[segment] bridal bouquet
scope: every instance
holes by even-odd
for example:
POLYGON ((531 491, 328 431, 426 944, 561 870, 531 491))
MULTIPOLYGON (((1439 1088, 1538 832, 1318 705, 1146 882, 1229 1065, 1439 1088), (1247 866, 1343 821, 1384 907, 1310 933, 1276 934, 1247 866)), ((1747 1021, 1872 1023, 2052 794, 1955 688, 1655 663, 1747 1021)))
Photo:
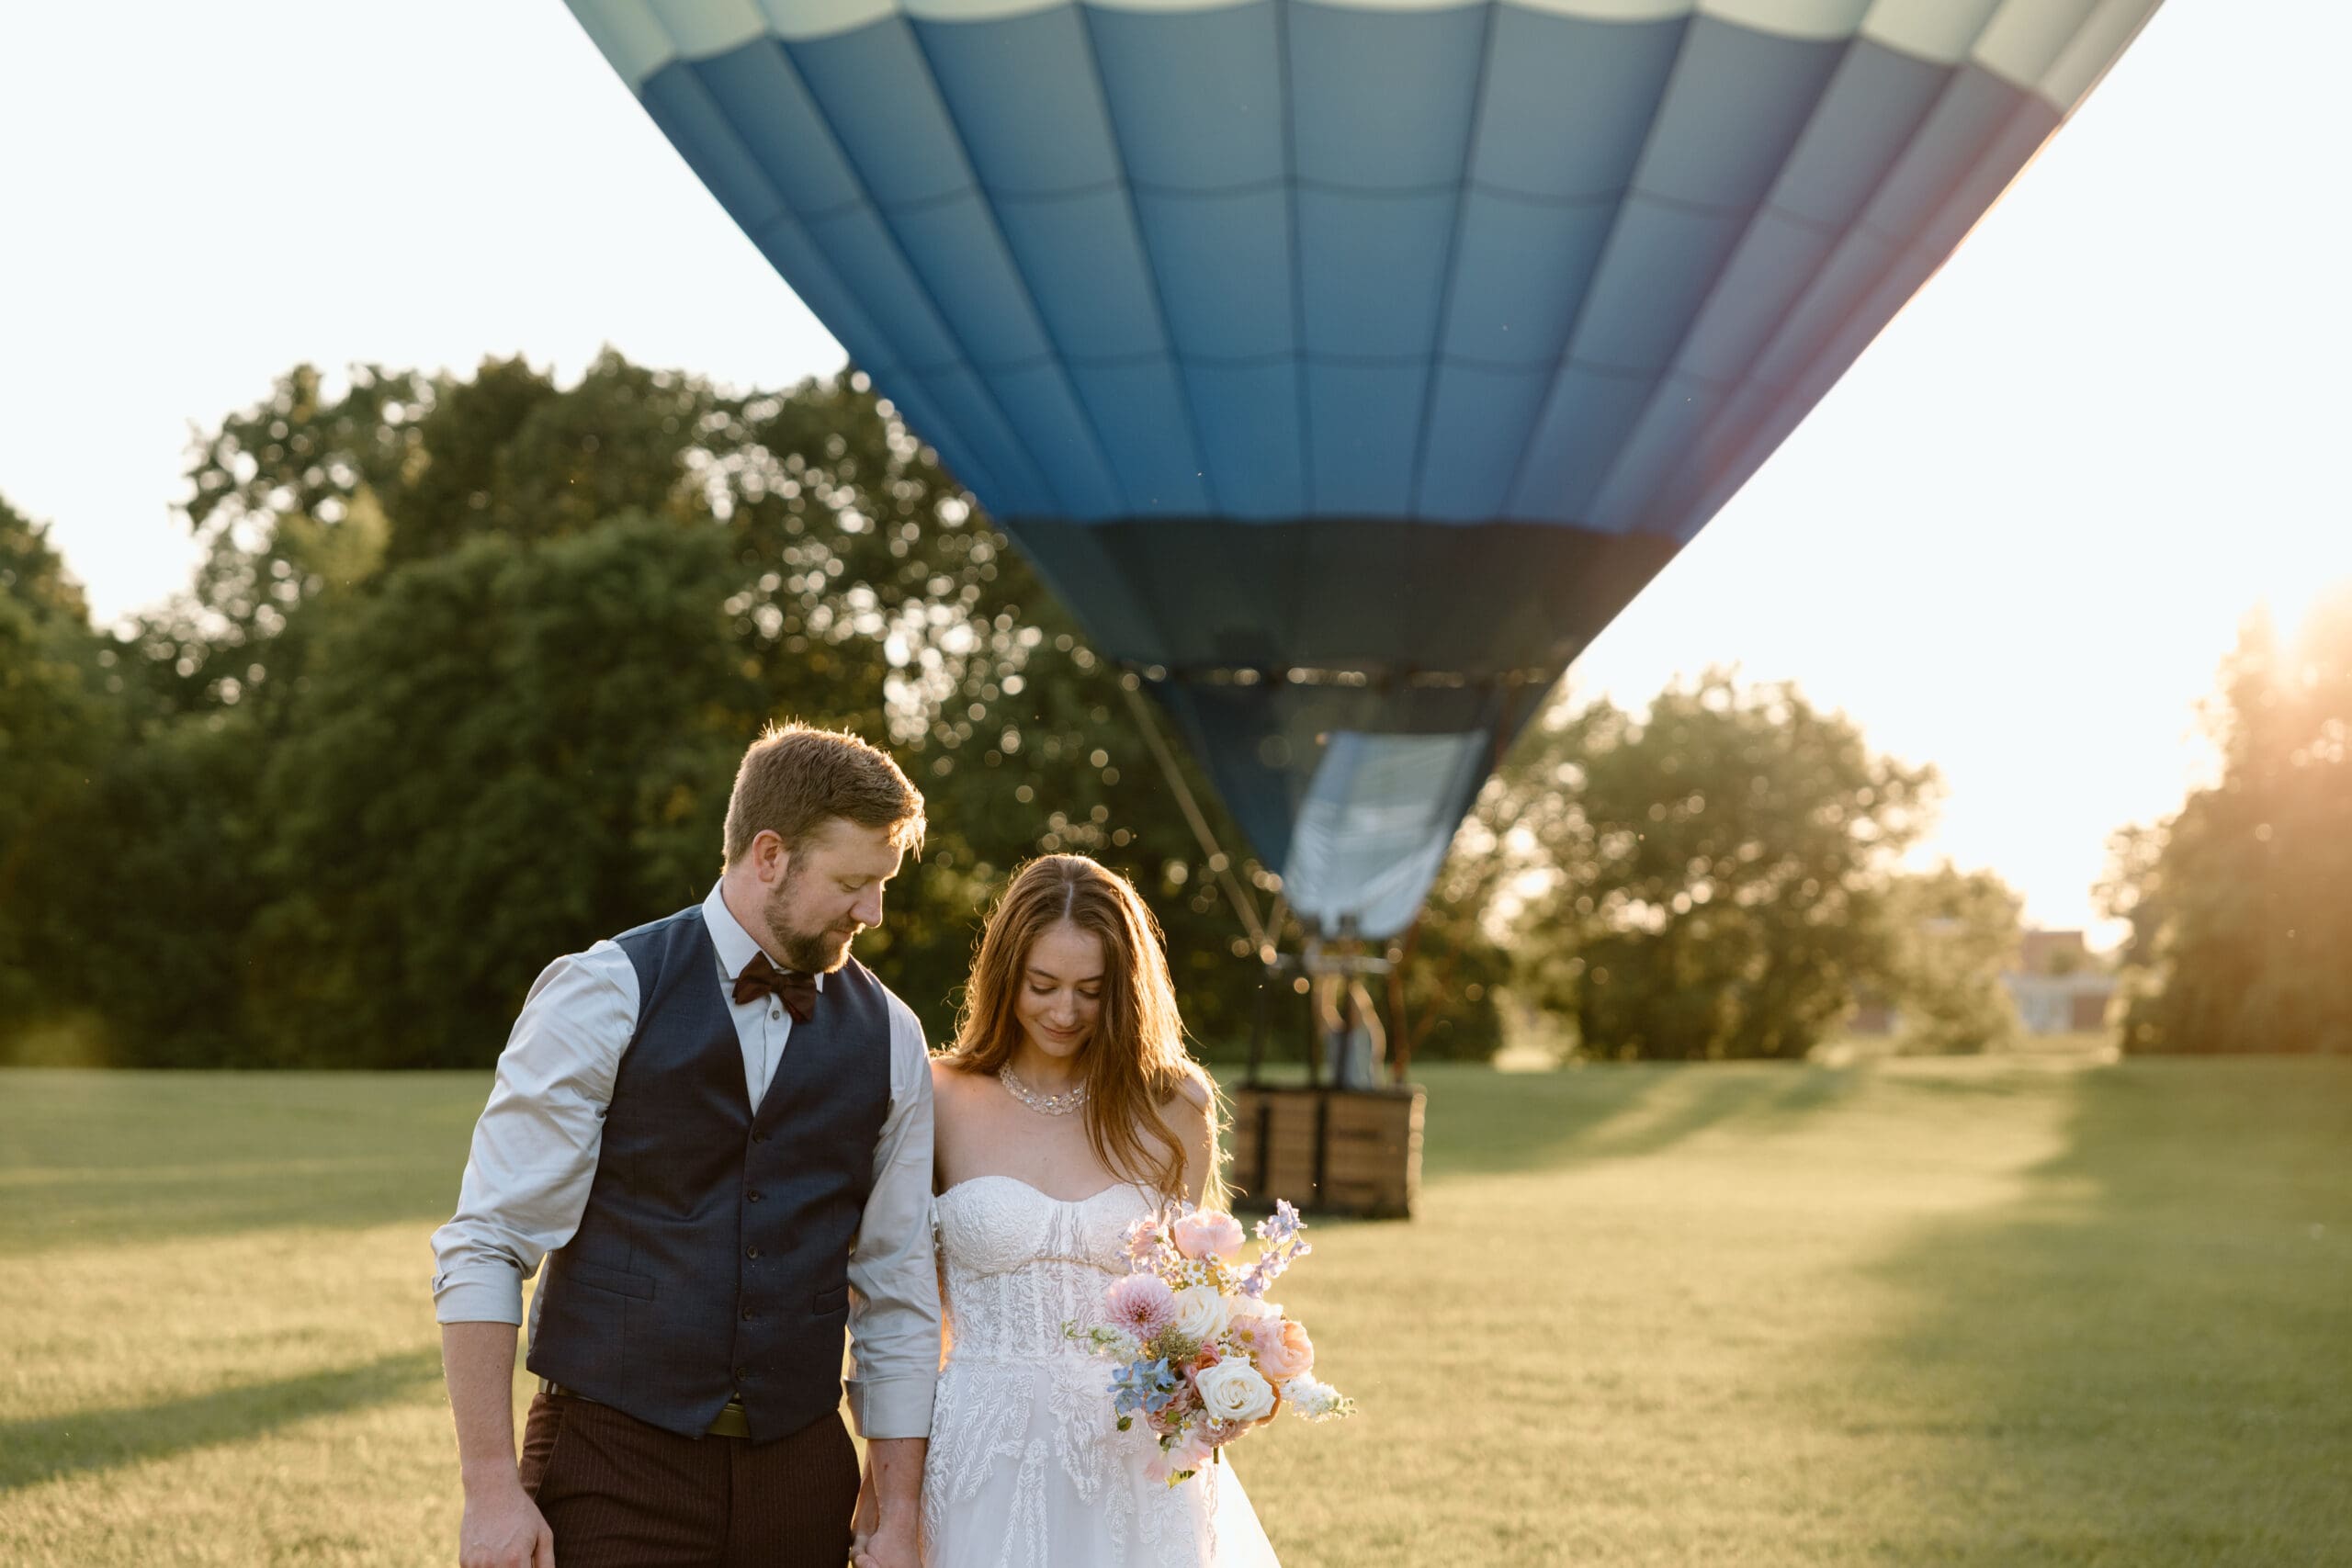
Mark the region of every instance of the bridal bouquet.
POLYGON ((1125 1235, 1130 1274, 1106 1288, 1095 1324, 1066 1325, 1065 1333, 1117 1365, 1109 1389, 1121 1431, 1140 1417, 1159 1440, 1149 1473, 1173 1486, 1218 1456, 1222 1448, 1287 1406, 1306 1419, 1317 1421, 1352 1415, 1354 1403, 1310 1375, 1315 1351, 1304 1326, 1262 1298, 1273 1280, 1312 1247, 1298 1235, 1305 1226, 1295 1208, 1285 1201, 1255 1226, 1260 1256, 1245 1269, 1238 1266, 1245 1233, 1230 1213, 1181 1204, 1137 1220, 1125 1235))

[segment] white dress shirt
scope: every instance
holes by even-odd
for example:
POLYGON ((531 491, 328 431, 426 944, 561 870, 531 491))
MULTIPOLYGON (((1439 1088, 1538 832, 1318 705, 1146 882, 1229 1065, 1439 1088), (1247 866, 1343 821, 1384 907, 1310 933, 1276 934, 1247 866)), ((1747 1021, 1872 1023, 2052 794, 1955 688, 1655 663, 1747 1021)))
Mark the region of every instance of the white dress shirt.
MULTIPOLYGON (((608 941, 553 962, 534 983, 500 1059, 488 1103, 476 1127, 456 1214, 433 1237, 436 1261, 434 1289, 437 1321, 522 1323, 522 1281, 577 1232, 596 1171, 603 1122, 623 1055, 637 1030, 639 998, 635 968, 624 950, 608 941)), ((874 1154, 873 1183, 848 1262, 852 1296, 848 1325, 855 1369, 847 1384, 853 1422, 865 1438, 926 1437, 940 1352, 940 1315, 932 1229, 933 1104, 927 1047, 912 1010, 890 995, 890 1102, 874 1154)), ((775 996, 729 1006, 741 1044, 749 1101, 758 1107, 789 1043, 793 1019, 775 996)), ((761 951, 714 887, 701 907, 718 962, 715 980, 731 999, 735 976, 761 951)))

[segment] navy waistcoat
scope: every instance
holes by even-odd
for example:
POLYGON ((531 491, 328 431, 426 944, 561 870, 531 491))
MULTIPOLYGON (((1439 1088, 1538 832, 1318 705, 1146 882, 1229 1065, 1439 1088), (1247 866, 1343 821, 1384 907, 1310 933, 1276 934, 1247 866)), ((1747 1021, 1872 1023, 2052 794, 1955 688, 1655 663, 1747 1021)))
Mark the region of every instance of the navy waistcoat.
POLYGON ((810 1021, 796 1024, 756 1114, 747 1100, 743 1052, 728 1005, 716 952, 699 906, 616 938, 635 968, 640 995, 638 1028, 620 1062, 590 1196, 577 1234, 547 1260, 527 1364, 536 1374, 681 1435, 702 1435, 730 1397, 741 1397, 755 1443, 786 1436, 838 1406, 848 1303, 847 1261, 872 1182, 875 1152, 890 1099, 890 1022, 886 989, 854 959, 826 978, 810 1021))

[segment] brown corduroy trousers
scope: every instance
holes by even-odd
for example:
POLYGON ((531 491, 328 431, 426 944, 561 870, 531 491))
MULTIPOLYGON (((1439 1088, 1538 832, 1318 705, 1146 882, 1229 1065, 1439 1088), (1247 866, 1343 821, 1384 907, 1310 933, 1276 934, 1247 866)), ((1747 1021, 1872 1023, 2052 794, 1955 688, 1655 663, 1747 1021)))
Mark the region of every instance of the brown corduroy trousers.
POLYGON ((842 1568, 847 1561, 860 1477, 854 1445, 837 1413, 780 1439, 762 1444, 728 1437, 683 1438, 593 1401, 541 1393, 529 1406, 520 1465, 522 1481, 551 1529, 560 1568, 842 1568))

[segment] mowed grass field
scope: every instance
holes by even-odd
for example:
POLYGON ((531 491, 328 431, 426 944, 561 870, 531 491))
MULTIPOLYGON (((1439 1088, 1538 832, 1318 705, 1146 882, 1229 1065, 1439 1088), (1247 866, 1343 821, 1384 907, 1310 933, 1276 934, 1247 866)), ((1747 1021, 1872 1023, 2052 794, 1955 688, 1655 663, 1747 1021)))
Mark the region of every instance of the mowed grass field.
MULTIPOLYGON (((1523 1075, 1432 1067, 1423 1215, 1413 1224, 1329 1224, 1280 1294, 1317 1333, 1322 1373, 1359 1397, 1364 1415, 1335 1428, 1283 1422, 1238 1450, 1240 1467, 1289 1568, 1522 1564, 2352 1564, 2352 1060, 2097 1064, 2080 1056, 1792 1067, 1601 1068, 1523 1075)), ((449 1206, 486 1076, 117 1075, 0 1073, 0 1564, 426 1564, 452 1563, 458 1496, 428 1296, 428 1234, 449 1206)))

